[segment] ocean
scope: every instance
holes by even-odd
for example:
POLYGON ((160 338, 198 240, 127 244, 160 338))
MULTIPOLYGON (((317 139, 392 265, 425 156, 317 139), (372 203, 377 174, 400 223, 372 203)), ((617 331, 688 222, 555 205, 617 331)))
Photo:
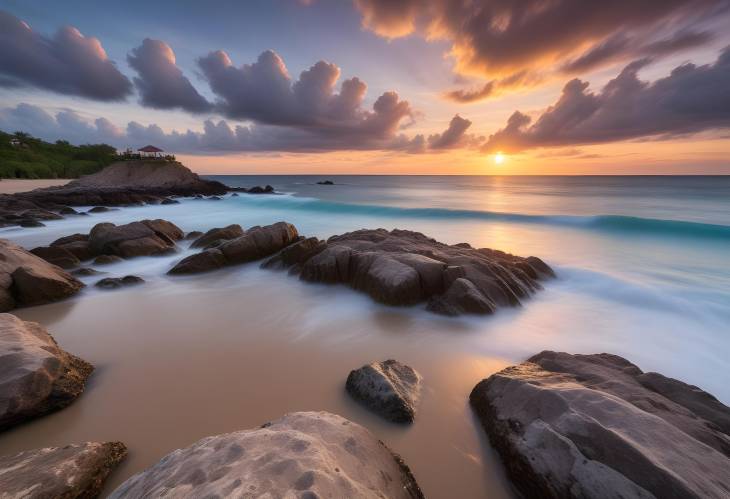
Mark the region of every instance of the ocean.
POLYGON ((362 228, 399 228, 419 231, 443 242, 493 248, 523 256, 536 255, 552 266, 558 275, 520 308, 501 310, 493 316, 446 318, 427 313, 422 307, 385 307, 346 287, 305 284, 283 272, 259 269, 256 263, 196 276, 170 277, 164 273, 191 250, 183 249, 178 255, 130 260, 105 268, 111 275, 142 275, 146 285, 107 293, 90 286, 73 300, 17 311, 22 318, 42 322, 64 348, 98 366, 86 393, 70 407, 0 436, 0 449, 9 451, 88 440, 122 440, 131 448, 130 459, 111 477, 109 489, 174 449, 207 435, 253 427, 296 410, 329 410, 363 424, 405 458, 428 497, 511 497, 513 493, 491 448, 468 407, 468 392, 482 378, 545 349, 582 353, 611 352, 625 357, 646 371, 657 371, 703 388, 728 405, 730 393, 730 177, 581 176, 577 177, 437 176, 209 176, 231 186, 273 185, 281 195, 230 195, 219 201, 184 199, 181 204, 126 208, 87 217, 71 217, 32 229, 0 228, 0 236, 30 248, 106 221, 121 223, 148 218, 166 218, 188 232, 239 223, 245 228, 284 220, 294 224, 301 234, 323 238, 362 228), (414 426, 389 425, 351 401, 343 391, 348 371, 366 362, 396 358, 422 372, 426 389, 414 426), (332 180, 336 185, 318 185, 320 180, 332 180))

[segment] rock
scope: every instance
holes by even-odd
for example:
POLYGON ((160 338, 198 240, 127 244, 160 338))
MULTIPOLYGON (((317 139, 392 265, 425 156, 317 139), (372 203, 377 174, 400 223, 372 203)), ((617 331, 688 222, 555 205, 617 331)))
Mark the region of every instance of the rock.
POLYGON ((73 268, 79 265, 80 263, 79 259, 71 252, 66 249, 62 246, 48 246, 44 247, 38 247, 31 250, 30 252, 39 257, 53 264, 65 269, 73 268))
POLYGON ((239 224, 233 224, 223 228, 217 228, 211 229, 204 234, 195 239, 195 241, 191 244, 190 248, 204 248, 219 242, 236 238, 241 236, 245 233, 239 224))
POLYGON ((111 209, 107 207, 103 206, 98 206, 92 208, 88 210, 88 213, 102 213, 111 211, 111 209))
POLYGON ((279 251, 279 252, 268 259, 260 266, 263 268, 287 268, 300 265, 326 248, 326 243, 314 237, 306 238, 301 238, 297 241, 279 251))
POLYGON ((0 371, 0 431, 28 420, 65 407, 75 400, 83 391, 86 380, 93 370, 93 366, 85 361, 62 350, 48 332, 40 324, 23 321, 13 315, 2 313, 0 317, 0 357, 2 364, 0 371))
POLYGON ((297 229, 292 225, 285 222, 279 222, 263 227, 257 226, 250 228, 241 236, 223 243, 219 248, 230 264, 243 263, 260 259, 273 254, 297 240, 298 236, 297 229))
POLYGON ((206 199, 211 200, 218 200, 216 201, 222 200, 222 198, 218 196, 211 196, 206 199))
POLYGON ((128 275, 121 278, 111 278, 111 277, 102 279, 95 284, 95 286, 104 289, 116 289, 125 286, 135 285, 140 284, 145 282, 143 278, 136 276, 132 275, 128 275))
POLYGON ((78 215, 79 213, 74 209, 72 207, 64 206, 59 210, 59 214, 64 215, 78 215))
POLYGON ((127 449, 121 442, 87 443, 31 450, 12 455, 0 456, 0 490, 4 498, 57 498, 72 499, 93 498, 98 496, 108 475, 127 454, 127 449))
POLYGON ((171 223, 163 220, 145 220, 117 226, 111 223, 101 223, 94 226, 89 233, 89 248, 93 254, 110 254, 125 258, 166 254, 174 250, 176 240, 182 239, 183 233, 178 227, 171 223))
POLYGON ((214 249, 209 249, 197 254, 192 255, 184 259, 172 268, 168 274, 182 274, 202 272, 222 267, 228 265, 238 264, 260 259, 273 254, 297 240, 299 234, 294 226, 285 222, 279 222, 271 225, 262 227, 258 226, 253 227, 239 236, 224 242, 214 249))
MULTIPOLYGON (((517 306, 522 300, 542 288, 539 281, 554 275, 550 267, 536 257, 525 258, 490 249, 474 249, 464 244, 449 246, 413 231, 376 229, 356 231, 331 238, 303 261, 294 262, 292 268, 305 281, 328 283, 344 283, 371 296, 374 300, 391 305, 411 305, 425 301, 429 302, 428 310, 450 316, 465 313, 488 314, 494 312, 498 306, 517 306)), ((285 262, 273 259, 269 266, 286 266, 285 262)))
POLYGON ((161 202, 162 205, 169 205, 176 204, 180 204, 180 202, 178 200, 169 198, 164 198, 161 202))
POLYGON ((444 315, 455 316, 463 314, 492 314, 496 309, 496 305, 483 295, 472 282, 465 278, 461 277, 455 279, 444 294, 436 297, 432 298, 427 307, 427 310, 444 315))
POLYGON ((335 185, 333 184, 335 183, 330 180, 326 180, 322 181, 318 181, 317 184, 320 185, 335 185))
POLYGON ((176 264, 167 274, 189 274, 205 272, 221 268, 227 265, 227 261, 224 255, 219 249, 211 248, 199 253, 188 256, 176 264))
POLYGON ((29 219, 28 220, 24 220, 20 221, 18 225, 21 227, 26 228, 43 227, 46 225, 41 222, 37 220, 29 219))
POLYGON ((620 357, 608 354, 578 355, 545 351, 516 366, 510 367, 480 382, 471 393, 470 401, 492 443, 499 452, 515 485, 527 497, 564 498, 646 497, 669 498, 727 498, 730 488, 730 408, 697 387, 654 373, 644 373, 635 365, 620 357))
POLYGON ((124 260, 120 257, 115 255, 109 255, 103 254, 96 257, 93 262, 96 265, 105 265, 122 262, 124 260))
POLYGON ((84 267, 85 268, 80 268, 75 270, 71 272, 73 276, 74 275, 81 276, 86 276, 97 275, 102 273, 92 268, 84 267))
POLYGON ((230 197, 239 197, 239 194, 234 192, 235 193, 232 193, 230 197))
POLYGON ((251 188, 245 191, 246 193, 253 194, 267 194, 274 193, 274 188, 270 185, 266 185, 265 187, 257 186, 251 188))
POLYGON ((395 360, 387 360, 383 362, 374 362, 359 369, 351 371, 346 381, 346 389, 351 396, 385 418, 394 422, 409 423, 414 420, 417 405, 420 397, 421 383, 421 376, 410 367, 395 360))
POLYGON ((185 240, 194 240, 198 238, 203 235, 203 232, 199 231, 191 231, 185 235, 185 240))
POLYGON ((86 234, 77 233, 72 235, 62 237, 52 242, 49 246, 63 246, 71 243, 80 242, 88 242, 89 236, 86 234))
POLYGON ((73 295, 83 287, 82 283, 58 267, 6 240, 0 239, 0 312, 10 310, 18 306, 32 306, 59 300, 73 295))
POLYGON ((424 497, 408 467, 368 430, 339 416, 324 412, 301 412, 289 414, 260 428, 207 437, 184 449, 174 451, 150 468, 128 479, 110 495, 111 499, 145 497, 195 498, 212 497, 320 498, 333 497, 410 499, 424 497))

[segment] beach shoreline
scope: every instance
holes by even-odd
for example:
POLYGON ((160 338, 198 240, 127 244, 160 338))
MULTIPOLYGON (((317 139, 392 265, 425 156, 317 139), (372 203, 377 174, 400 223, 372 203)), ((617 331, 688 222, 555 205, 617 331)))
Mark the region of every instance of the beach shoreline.
POLYGON ((41 188, 45 188, 64 185, 73 179, 0 179, 0 194, 12 194, 26 192, 41 188))

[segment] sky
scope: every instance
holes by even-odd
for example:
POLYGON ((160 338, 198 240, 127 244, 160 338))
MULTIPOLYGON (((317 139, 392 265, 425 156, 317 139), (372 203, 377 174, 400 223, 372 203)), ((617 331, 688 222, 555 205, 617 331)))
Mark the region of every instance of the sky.
POLYGON ((730 174, 730 0, 614 0, 602 3, 579 0, 225 0, 178 0, 107 2, 71 0, 0 0, 0 131, 24 131, 47 140, 65 139, 73 143, 109 143, 120 149, 155 145, 176 154, 184 163, 200 173, 338 174, 730 174))

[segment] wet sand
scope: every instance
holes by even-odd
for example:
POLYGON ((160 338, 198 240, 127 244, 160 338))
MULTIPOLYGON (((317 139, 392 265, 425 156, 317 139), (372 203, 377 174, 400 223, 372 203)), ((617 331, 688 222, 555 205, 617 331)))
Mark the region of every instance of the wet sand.
POLYGON ((134 473, 149 466, 174 449, 184 447, 205 436, 255 427, 289 412, 305 410, 329 410, 366 426, 408 462, 427 497, 511 497, 510 490, 494 452, 489 447, 468 406, 468 394, 479 379, 508 365, 508 361, 466 354, 448 346, 481 334, 465 325, 456 329, 451 321, 424 317, 423 311, 387 308, 372 304, 366 297, 335 287, 303 284, 283 273, 260 270, 255 264, 196 277, 157 282, 118 292, 92 292, 71 301, 16 311, 21 318, 44 323, 63 347, 97 366, 85 393, 70 407, 0 435, 0 448, 6 453, 45 446, 92 440, 122 440, 130 449, 129 458, 111 475, 106 494, 134 473), (351 401, 343 389, 348 372, 367 362, 393 357, 414 366, 425 377, 425 388, 416 423, 411 426, 390 424, 351 401))
POLYGON ((67 184, 71 179, 2 179, 0 182, 0 194, 11 194, 21 192, 25 192, 33 190, 37 188, 42 188, 67 184))

